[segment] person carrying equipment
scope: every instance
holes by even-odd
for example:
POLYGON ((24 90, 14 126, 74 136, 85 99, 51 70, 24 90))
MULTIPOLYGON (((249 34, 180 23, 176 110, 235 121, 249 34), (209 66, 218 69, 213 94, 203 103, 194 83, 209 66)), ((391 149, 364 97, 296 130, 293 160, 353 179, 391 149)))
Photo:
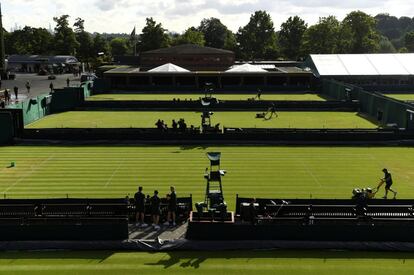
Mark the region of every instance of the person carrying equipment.
POLYGON ((269 120, 273 118, 273 116, 278 117, 278 115, 276 111, 276 108, 273 102, 266 112, 256 114, 256 118, 263 118, 265 120, 269 120), (269 113, 270 115, 271 116, 267 117, 269 113))
POLYGON ((393 184, 392 176, 391 175, 385 167, 382 171, 384 172, 384 178, 382 178, 376 189, 376 193, 378 192, 380 187, 385 183, 385 194, 383 198, 383 199, 387 199, 388 192, 391 191, 394 195, 394 199, 396 199, 397 192, 391 189, 391 185, 393 184))

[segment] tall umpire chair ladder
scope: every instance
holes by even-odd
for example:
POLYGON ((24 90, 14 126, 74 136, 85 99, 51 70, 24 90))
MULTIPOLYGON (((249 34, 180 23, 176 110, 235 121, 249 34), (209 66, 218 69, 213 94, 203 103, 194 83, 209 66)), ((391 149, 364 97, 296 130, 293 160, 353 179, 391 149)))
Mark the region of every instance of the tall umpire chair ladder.
POLYGON ((206 154, 210 162, 210 169, 207 167, 205 172, 204 177, 207 181, 206 186, 205 203, 207 204, 209 209, 217 208, 218 205, 224 203, 224 199, 222 185, 222 181, 221 177, 225 175, 225 171, 220 169, 220 163, 221 153, 217 152, 210 152, 206 154))

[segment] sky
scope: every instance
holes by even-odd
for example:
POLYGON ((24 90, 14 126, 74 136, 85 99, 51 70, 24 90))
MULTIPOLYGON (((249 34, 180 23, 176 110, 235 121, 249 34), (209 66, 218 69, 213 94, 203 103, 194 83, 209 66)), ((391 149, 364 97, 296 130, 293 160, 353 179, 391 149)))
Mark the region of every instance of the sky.
POLYGON ((405 16, 414 17, 414 0, 0 0, 2 5, 3 23, 5 29, 10 30, 28 25, 34 27, 54 28, 53 17, 68 14, 72 24, 78 16, 85 20, 85 27, 88 32, 125 33, 130 33, 135 26, 139 34, 145 24, 145 18, 152 17, 170 31, 179 33, 192 26, 198 26, 203 18, 217 17, 230 29, 235 32, 242 26, 247 24, 252 13, 257 10, 265 10, 271 14, 276 31, 289 16, 298 15, 311 25, 317 22, 319 17, 334 15, 341 20, 350 12, 354 10, 361 10, 374 16, 379 13, 388 13, 395 16, 405 16))

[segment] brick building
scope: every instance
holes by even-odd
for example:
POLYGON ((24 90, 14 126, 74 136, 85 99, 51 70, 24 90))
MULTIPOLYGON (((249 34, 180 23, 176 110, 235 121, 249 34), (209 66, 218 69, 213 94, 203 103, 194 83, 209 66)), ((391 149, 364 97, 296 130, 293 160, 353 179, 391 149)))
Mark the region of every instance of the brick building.
POLYGON ((154 50, 141 53, 140 58, 140 71, 146 71, 167 63, 172 63, 191 71, 224 71, 226 70, 235 63, 235 54, 231 51, 207 47, 204 47, 192 44, 186 44, 173 47, 154 50))

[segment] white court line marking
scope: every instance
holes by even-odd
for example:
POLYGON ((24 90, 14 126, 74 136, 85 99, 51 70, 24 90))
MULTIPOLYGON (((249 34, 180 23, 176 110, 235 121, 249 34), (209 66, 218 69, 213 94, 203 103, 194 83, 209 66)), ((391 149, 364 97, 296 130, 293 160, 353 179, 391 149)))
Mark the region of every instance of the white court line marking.
POLYGON ((320 182, 309 168, 303 160, 301 160, 301 162, 305 170, 313 179, 315 183, 317 183, 320 188, 322 188, 322 184, 320 182))
POLYGON ((20 178, 17 180, 2 192, 2 193, 6 193, 12 188, 22 181, 27 177, 34 173, 34 172, 44 164, 54 158, 54 154, 48 158, 44 160, 38 165, 33 168, 33 166, 31 166, 31 171, 30 171, 26 173, 20 178))
POLYGON ((120 163, 119 163, 117 167, 114 171, 111 176, 108 180, 105 185, 105 187, 108 187, 109 183, 111 182, 113 178, 120 168, 125 161, 125 159, 124 157, 120 163))

